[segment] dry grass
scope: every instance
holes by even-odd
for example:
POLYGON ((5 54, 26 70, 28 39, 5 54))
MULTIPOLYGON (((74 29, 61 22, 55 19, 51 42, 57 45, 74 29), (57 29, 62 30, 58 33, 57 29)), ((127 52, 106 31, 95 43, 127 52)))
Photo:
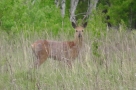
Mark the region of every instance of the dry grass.
POLYGON ((27 36, 23 33, 16 36, 9 37, 6 33, 2 32, 0 34, 0 89, 3 90, 58 90, 136 90, 136 54, 135 56, 136 50, 136 36, 135 32, 123 32, 111 30, 106 33, 106 36, 102 35, 99 39, 95 38, 91 39, 93 38, 88 34, 84 35, 86 36, 85 39, 86 44, 85 47, 87 48, 84 54, 79 55, 82 57, 76 59, 73 63, 73 67, 74 68, 70 69, 65 68, 64 64, 60 62, 49 59, 37 70, 29 69, 32 65, 33 61, 33 57, 30 45, 34 41, 38 39, 45 38, 55 39, 58 40, 62 40, 61 37, 63 37, 65 41, 66 40, 67 40, 66 34, 61 36, 60 35, 57 39, 52 37, 45 32, 39 34, 35 33, 33 33, 34 36, 29 35, 27 36), (99 56, 95 55, 93 55, 92 50, 93 49, 92 45, 94 41, 98 43, 99 46, 98 50, 99 56))

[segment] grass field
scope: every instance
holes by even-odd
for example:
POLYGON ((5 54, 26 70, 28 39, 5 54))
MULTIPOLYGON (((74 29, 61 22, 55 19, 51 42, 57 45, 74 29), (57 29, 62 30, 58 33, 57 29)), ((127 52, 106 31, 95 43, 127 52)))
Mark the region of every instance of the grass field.
POLYGON ((52 37, 52 35, 51 34, 47 34, 47 32, 36 33, 26 34, 23 32, 19 34, 15 35, 14 34, 9 36, 4 32, 0 32, 0 90, 136 90, 136 33, 132 31, 133 32, 125 31, 110 30, 105 33, 100 35, 102 36, 98 39, 91 36, 90 37, 90 33, 86 31, 85 38, 85 45, 86 51, 82 54, 79 56, 81 57, 76 59, 73 63, 73 68, 69 69, 65 67, 64 63, 49 59, 43 64, 42 64, 40 68, 36 70, 32 69, 31 68, 33 64, 34 59, 30 45, 36 40, 41 39, 47 39, 58 40, 60 41, 70 39, 71 41, 73 37, 67 37, 67 34, 60 33, 58 37, 52 37), (94 42, 98 42, 98 48, 97 53, 100 55, 97 55, 93 54, 93 46, 92 46, 94 42))

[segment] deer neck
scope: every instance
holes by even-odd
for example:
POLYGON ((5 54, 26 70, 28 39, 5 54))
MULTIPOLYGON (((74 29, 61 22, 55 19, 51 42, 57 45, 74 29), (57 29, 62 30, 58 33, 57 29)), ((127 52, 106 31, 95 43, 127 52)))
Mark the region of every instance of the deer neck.
POLYGON ((83 43, 83 38, 82 37, 80 38, 75 38, 75 42, 74 40, 75 45, 79 48, 81 48, 83 43))

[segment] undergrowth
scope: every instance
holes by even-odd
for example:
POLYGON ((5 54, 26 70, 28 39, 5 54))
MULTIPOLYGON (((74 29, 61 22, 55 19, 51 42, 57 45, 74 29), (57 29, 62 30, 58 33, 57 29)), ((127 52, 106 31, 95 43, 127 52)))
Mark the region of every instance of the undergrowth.
POLYGON ((49 58, 45 63, 41 65, 41 67, 36 70, 35 71, 32 67, 34 59, 34 57, 31 49, 31 45, 35 40, 42 39, 49 39, 62 41, 65 40, 73 40, 71 39, 75 37, 68 37, 66 33, 60 32, 58 37, 52 37, 52 34, 49 34, 45 31, 37 33, 38 32, 33 32, 29 34, 28 33, 26 37, 25 31, 19 34, 16 34, 16 36, 9 37, 6 32, 1 32, 0 35, 0 89, 3 90, 102 90, 100 89, 107 90, 135 90, 136 88, 136 63, 135 59, 136 57, 135 53, 136 49, 135 44, 136 46, 136 36, 135 31, 130 32, 124 31, 119 31, 112 29, 104 33, 101 33, 101 36, 98 40, 98 37, 90 36, 90 32, 86 31, 90 28, 87 28, 85 32, 84 38, 85 45, 84 49, 86 50, 80 56, 84 58, 77 58, 73 63, 73 68, 69 69, 65 67, 64 63, 53 60, 49 58), (94 46, 93 46, 96 41, 96 39, 98 44, 96 53, 100 54, 98 55, 94 54, 93 50, 94 46))

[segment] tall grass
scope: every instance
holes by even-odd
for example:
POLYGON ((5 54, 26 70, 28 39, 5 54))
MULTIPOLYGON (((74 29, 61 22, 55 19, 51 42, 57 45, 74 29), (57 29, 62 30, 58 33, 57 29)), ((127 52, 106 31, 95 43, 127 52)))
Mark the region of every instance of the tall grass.
POLYGON ((71 69, 65 68, 65 67, 64 63, 49 59, 43 64, 42 64, 40 68, 36 70, 31 69, 32 65, 33 65, 34 57, 30 46, 35 40, 42 39, 50 39, 62 41, 63 40, 72 40, 73 36, 69 38, 67 34, 62 32, 60 32, 58 37, 53 37, 51 33, 50 34, 45 31, 37 33, 38 32, 31 32, 30 34, 26 34, 26 32, 23 32, 19 34, 14 35, 14 34, 9 37, 5 32, 0 32, 0 90, 135 90, 136 88, 136 57, 135 53, 136 49, 136 36, 135 32, 131 32, 112 30, 107 31, 106 34, 101 33, 101 38, 99 38, 99 41, 97 38, 90 36, 86 29, 85 36, 85 48, 86 48, 84 52, 80 54, 80 57, 76 59, 73 63, 73 68, 71 69), (93 42, 97 40, 98 44, 98 50, 99 56, 93 54, 93 50, 92 52, 93 46, 93 42))

